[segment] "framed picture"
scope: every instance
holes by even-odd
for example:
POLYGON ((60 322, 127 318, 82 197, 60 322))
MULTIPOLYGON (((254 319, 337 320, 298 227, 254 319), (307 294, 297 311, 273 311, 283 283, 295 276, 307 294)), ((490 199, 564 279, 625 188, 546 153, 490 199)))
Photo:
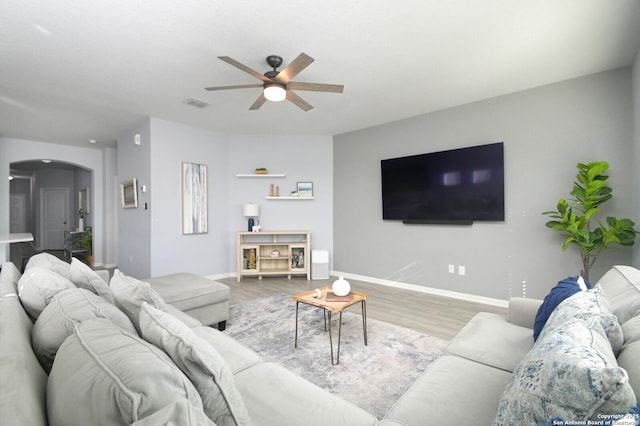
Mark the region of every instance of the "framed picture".
POLYGON ((313 197, 313 183, 311 182, 297 182, 297 192, 299 197, 313 197))
POLYGON ((90 212, 89 188, 88 187, 83 189, 78 192, 78 207, 79 211, 82 210, 85 214, 90 212))
POLYGON ((136 178, 132 178, 121 183, 121 187, 122 205, 123 208, 138 208, 137 186, 137 182, 136 178))
POLYGON ((207 172, 207 166, 202 164, 182 162, 182 230, 183 234, 199 234, 208 232, 208 225, 207 172))

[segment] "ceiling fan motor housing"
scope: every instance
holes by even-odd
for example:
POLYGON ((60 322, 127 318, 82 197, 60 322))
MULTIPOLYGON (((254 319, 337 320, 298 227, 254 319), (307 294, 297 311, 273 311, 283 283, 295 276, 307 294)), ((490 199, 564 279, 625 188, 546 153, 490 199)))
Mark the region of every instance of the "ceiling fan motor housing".
POLYGON ((267 56, 266 61, 270 67, 272 67, 274 70, 281 66, 283 62, 283 58, 277 55, 271 55, 267 56))

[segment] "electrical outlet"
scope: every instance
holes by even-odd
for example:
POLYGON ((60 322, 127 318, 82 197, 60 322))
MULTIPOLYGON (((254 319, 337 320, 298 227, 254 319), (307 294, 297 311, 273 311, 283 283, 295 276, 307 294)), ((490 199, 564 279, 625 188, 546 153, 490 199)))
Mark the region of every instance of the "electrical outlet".
POLYGON ((453 274, 454 272, 455 274, 455 265, 451 264, 449 264, 448 267, 448 272, 453 274))
POLYGON ((458 274, 462 276, 466 275, 466 267, 462 265, 459 265, 458 268, 458 274))

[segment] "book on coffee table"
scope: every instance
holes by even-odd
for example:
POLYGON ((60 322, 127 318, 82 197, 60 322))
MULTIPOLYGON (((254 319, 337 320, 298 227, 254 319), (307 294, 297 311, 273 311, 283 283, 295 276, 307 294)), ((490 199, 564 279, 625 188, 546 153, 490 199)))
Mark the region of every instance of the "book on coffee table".
POLYGON ((344 296, 338 296, 336 295, 332 292, 327 292, 326 299, 327 302, 345 302, 353 300, 353 296, 350 292, 348 295, 344 296))

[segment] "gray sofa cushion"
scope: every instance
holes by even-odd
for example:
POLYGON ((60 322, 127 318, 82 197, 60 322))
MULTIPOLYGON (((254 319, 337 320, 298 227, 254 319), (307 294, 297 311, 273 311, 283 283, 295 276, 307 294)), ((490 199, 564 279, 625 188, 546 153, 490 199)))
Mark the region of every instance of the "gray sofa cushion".
POLYGON ((110 286, 114 299, 115 303, 129 318, 140 333, 139 320, 139 316, 142 303, 146 302, 152 306, 161 310, 167 312, 167 307, 161 296, 147 283, 126 275, 116 269, 110 281, 110 286))
POLYGON ((384 418, 405 425, 489 425, 495 417, 498 403, 505 387, 511 377, 511 373, 472 361, 454 356, 446 355, 439 358, 409 389, 395 404, 384 418))
POLYGON ((235 375, 236 385, 242 396, 254 426, 288 426, 343 425, 356 426, 373 425, 378 421, 373 415, 354 405, 322 389, 300 377, 278 364, 268 362, 257 364, 240 372, 235 375))
POLYGON ((68 289, 76 288, 74 284, 66 278, 48 269, 41 267, 31 267, 23 274, 18 283, 18 293, 24 308, 31 318, 35 321, 45 307, 58 292, 68 289))
POLYGON ((113 304, 114 300, 111 291, 107 282, 104 281, 100 275, 99 275, 87 265, 76 258, 72 258, 71 264, 69 269, 70 275, 70 279, 77 287, 86 289, 102 297, 113 304))
POLYGON ((261 357, 255 352, 222 332, 207 326, 201 326, 193 328, 195 334, 206 341, 217 350, 224 359, 227 365, 234 375, 239 372, 263 361, 261 357))
POLYGON ((49 253, 44 252, 35 255, 31 257, 25 267, 25 272, 31 268, 36 267, 44 268, 56 273, 70 280, 70 265, 64 261, 54 256, 49 253))
POLYGON ((202 402, 195 388, 164 352, 153 345, 128 332, 124 331, 107 319, 93 319, 74 325, 74 334, 67 338, 58 351, 47 385, 47 403, 50 426, 95 424, 97 420, 103 425, 115 425, 130 424, 148 416, 179 399, 186 399, 197 408, 202 408, 202 402))
POLYGON ((170 315, 143 303, 140 314, 140 326, 143 337, 147 340, 164 350, 181 370, 189 377, 201 396, 205 413, 219 426, 249 426, 251 422, 241 396, 236 388, 233 376, 223 359, 213 346, 196 336, 190 328, 170 315))
POLYGON ((45 398, 47 376, 33 353, 31 349, 31 334, 33 323, 24 310, 17 296, 16 286, 21 274, 11 262, 3 263, 0 273, 0 424, 12 424, 35 426, 47 426, 45 398))
POLYGON ((514 325, 508 322, 505 317, 492 313, 480 312, 474 316, 447 346, 446 351, 449 353, 507 371, 512 372, 520 361, 533 346, 533 338, 532 329, 514 325))
POLYGON ((162 425, 167 426, 216 426, 216 424, 207 417, 203 410, 195 407, 187 399, 181 399, 157 411, 149 416, 135 422, 130 426, 158 426, 162 425))
POLYGON ((610 269, 598 282, 604 291, 610 304, 612 312, 616 315, 621 325, 633 317, 640 314, 640 270, 630 266, 617 265, 610 269))
POLYGON ((629 382, 634 391, 636 398, 640 397, 640 364, 638 361, 640 358, 640 341, 637 341, 624 346, 618 356, 617 361, 620 367, 625 369, 629 377, 629 382))
POLYGON ((91 319, 102 318, 109 319, 119 327, 133 334, 137 333, 133 325, 125 314, 105 299, 85 289, 76 288, 62 291, 56 295, 42 312, 34 325, 32 336, 33 349, 45 371, 49 372, 53 363, 57 351, 66 338, 73 333, 75 324, 91 319))

